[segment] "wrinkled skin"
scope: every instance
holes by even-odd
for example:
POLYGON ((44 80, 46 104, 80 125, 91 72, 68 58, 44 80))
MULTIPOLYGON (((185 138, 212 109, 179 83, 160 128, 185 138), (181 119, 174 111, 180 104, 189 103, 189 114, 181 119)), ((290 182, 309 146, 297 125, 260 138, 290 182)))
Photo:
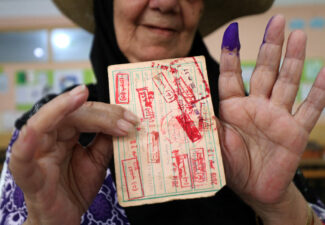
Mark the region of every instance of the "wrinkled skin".
POLYGON ((114 26, 118 44, 121 50, 130 62, 148 61, 161 59, 183 57, 187 55, 191 47, 199 21, 203 11, 203 0, 119 0, 114 2, 114 26))
POLYGON ((81 86, 73 91, 61 95, 42 107, 28 122, 22 129, 18 139, 13 145, 11 158, 9 166, 16 182, 23 191, 28 211, 28 219, 30 224, 80 224, 81 215, 85 212, 98 192, 105 177, 107 167, 112 155, 112 146, 111 135, 118 136, 125 136, 132 130, 137 121, 136 116, 119 106, 95 102, 87 102, 88 91, 85 86, 81 86), (78 138, 81 132, 93 132, 98 133, 94 141, 84 149, 78 142, 78 138))
MULTIPOLYGON (((240 60, 236 48, 233 52, 223 49, 220 64, 221 72, 219 82, 220 98, 220 136, 228 185, 243 199, 257 211, 261 211, 261 208, 287 204, 294 199, 301 198, 292 183, 292 179, 297 168, 302 154, 308 141, 308 136, 319 117, 325 105, 325 68, 321 70, 308 97, 293 115, 292 109, 298 89, 305 57, 306 35, 301 31, 295 31, 289 36, 284 60, 279 72, 279 68, 284 37, 285 19, 279 15, 273 18, 265 36, 265 43, 261 46, 256 66, 251 79, 249 96, 245 96, 241 75, 240 60)), ((299 221, 304 225, 305 220, 299 221)))
MULTIPOLYGON (((325 104, 325 69, 320 72, 310 93, 306 100, 294 114, 290 113, 297 91, 305 54, 306 36, 300 31, 296 31, 290 35, 284 63, 278 73, 284 34, 284 17, 276 16, 273 20, 265 37, 266 43, 261 46, 257 61, 257 65, 251 80, 251 88, 249 96, 245 96, 242 81, 238 53, 223 49, 220 62, 221 75, 219 80, 220 104, 219 134, 228 185, 261 216, 265 224, 305 224, 306 220, 305 202, 291 181, 305 147, 309 133, 314 126, 325 104), (289 210, 299 213, 294 218, 289 210)), ((88 92, 84 87, 70 92, 59 96, 46 105, 30 119, 13 146, 11 159, 9 167, 17 183, 23 190, 29 214, 26 224, 54 225, 61 224, 80 224, 80 219, 91 203, 104 180, 106 168, 112 156, 111 135, 120 136, 127 135, 138 120, 117 106, 100 103, 86 103, 88 92), (82 148, 77 142, 80 132, 94 132, 98 133, 94 142, 86 148, 82 148)))

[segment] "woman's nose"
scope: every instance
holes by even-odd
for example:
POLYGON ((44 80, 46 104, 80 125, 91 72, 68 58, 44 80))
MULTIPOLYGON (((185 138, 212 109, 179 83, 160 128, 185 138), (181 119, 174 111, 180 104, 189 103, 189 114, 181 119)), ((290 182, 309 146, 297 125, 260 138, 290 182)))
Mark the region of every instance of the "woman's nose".
POLYGON ((163 13, 168 13, 172 12, 174 13, 178 13, 180 10, 179 0, 149 0, 149 6, 151 9, 155 9, 160 11, 163 13))

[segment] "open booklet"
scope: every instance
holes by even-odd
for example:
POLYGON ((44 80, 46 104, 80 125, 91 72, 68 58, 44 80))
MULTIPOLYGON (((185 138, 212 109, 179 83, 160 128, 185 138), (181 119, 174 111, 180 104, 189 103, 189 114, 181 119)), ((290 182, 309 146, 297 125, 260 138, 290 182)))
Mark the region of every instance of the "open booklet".
POLYGON ((124 207, 170 201, 170 200, 196 198, 212 196, 225 185, 224 171, 220 149, 216 122, 212 104, 204 56, 194 57, 173 59, 126 64, 116 65, 108 67, 110 97, 111 104, 118 104, 135 113, 141 120, 134 132, 125 137, 117 137, 113 139, 118 202, 124 207))

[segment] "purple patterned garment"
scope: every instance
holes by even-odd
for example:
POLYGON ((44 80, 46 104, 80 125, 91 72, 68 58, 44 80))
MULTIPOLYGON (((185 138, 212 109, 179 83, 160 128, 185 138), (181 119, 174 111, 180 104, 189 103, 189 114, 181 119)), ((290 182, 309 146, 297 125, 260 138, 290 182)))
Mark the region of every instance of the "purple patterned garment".
MULTIPOLYGON (((19 225, 23 224, 27 217, 27 211, 24 199, 23 193, 20 188, 16 185, 10 172, 8 169, 8 164, 10 157, 12 145, 18 137, 20 131, 15 130, 7 150, 6 159, 1 176, 0 191, 0 225, 19 225)), ((114 185, 111 174, 108 168, 105 180, 101 188, 94 201, 86 213, 81 217, 81 225, 129 225, 125 212, 118 203, 117 198, 115 185, 114 185)))
POLYGON ((324 224, 325 225, 325 208, 323 203, 320 200, 315 204, 310 203, 310 205, 314 211, 315 213, 322 222, 322 224, 324 224))

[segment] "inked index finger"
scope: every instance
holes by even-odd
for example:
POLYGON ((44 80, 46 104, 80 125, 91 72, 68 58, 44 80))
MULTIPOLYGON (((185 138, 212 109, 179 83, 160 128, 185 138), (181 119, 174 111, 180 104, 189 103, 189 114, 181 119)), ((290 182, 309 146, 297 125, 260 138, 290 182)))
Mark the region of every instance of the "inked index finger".
POLYGON ((55 98, 51 101, 43 106, 34 116, 29 119, 28 125, 34 127, 32 128, 36 130, 41 133, 46 133, 54 130, 59 123, 65 117, 69 114, 77 109, 87 100, 88 96, 88 90, 85 85, 81 85, 68 92, 60 95, 55 98))
POLYGON ((238 23, 233 23, 228 26, 225 32, 223 37, 221 57, 220 58, 220 64, 219 87, 219 96, 221 101, 234 97, 244 97, 245 95, 244 87, 242 78, 241 73, 242 73, 240 64, 240 60, 239 56, 240 46, 238 30, 238 23))

